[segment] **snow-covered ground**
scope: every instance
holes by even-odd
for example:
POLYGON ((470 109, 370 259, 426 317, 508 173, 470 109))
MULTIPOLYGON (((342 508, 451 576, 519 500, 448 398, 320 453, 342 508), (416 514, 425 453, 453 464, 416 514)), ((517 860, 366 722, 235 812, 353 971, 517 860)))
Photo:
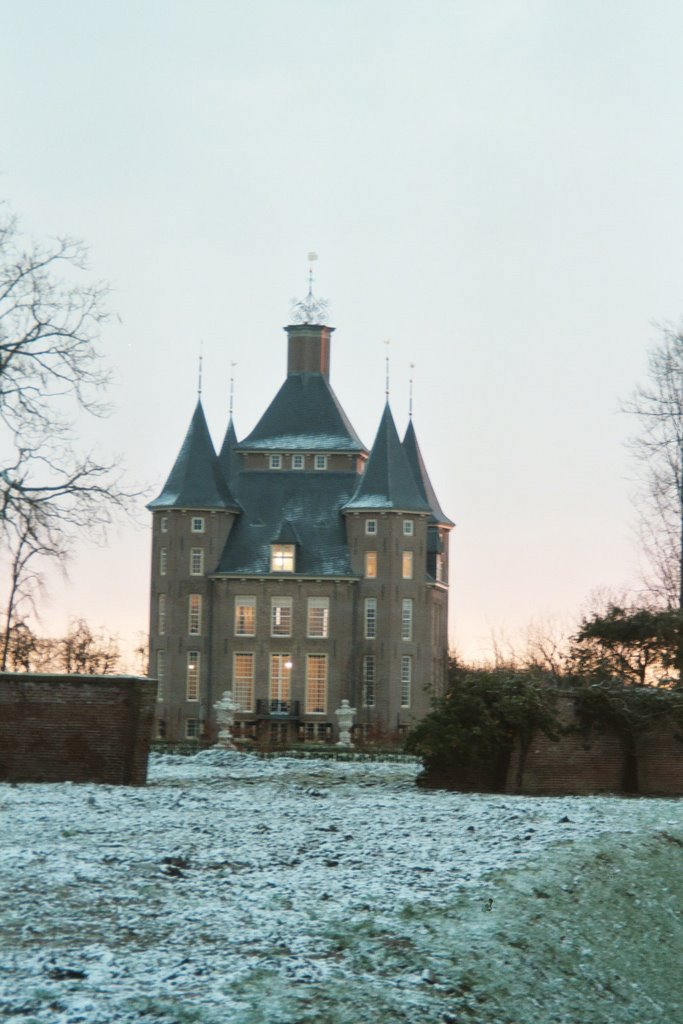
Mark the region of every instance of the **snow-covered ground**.
POLYGON ((465 795, 415 788, 416 764, 277 759, 208 751, 191 758, 156 756, 147 789, 62 784, 0 786, 0 1018, 19 1024, 225 1024, 431 1022, 495 1024, 683 1024, 683 914, 683 805, 681 801, 607 798, 536 798, 465 795))

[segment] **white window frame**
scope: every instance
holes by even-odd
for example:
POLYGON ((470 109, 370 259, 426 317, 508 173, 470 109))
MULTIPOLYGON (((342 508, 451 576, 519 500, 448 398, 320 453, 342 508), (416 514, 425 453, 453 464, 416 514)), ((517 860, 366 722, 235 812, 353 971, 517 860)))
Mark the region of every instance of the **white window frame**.
POLYGON ((157 694, 157 702, 163 702, 164 698, 165 657, 165 649, 161 649, 157 651, 156 660, 157 694))
POLYGON ((364 599, 364 634, 366 639, 376 639, 377 633, 377 598, 371 597, 364 599))
POLYGON ((405 519, 407 520, 403 520, 403 536, 414 536, 414 524, 413 520, 405 519))
POLYGON ((367 579, 377 579, 378 561, 378 554, 376 550, 370 550, 365 552, 364 557, 364 577, 367 579))
POLYGON ((272 470, 280 470, 282 467, 282 455, 278 454, 271 454, 269 457, 269 468, 272 470))
POLYGON ((412 598, 405 598, 402 600, 401 619, 401 639, 404 641, 411 641, 413 637, 413 602, 412 598))
POLYGON ((199 739, 199 718, 189 718, 185 720, 185 739, 199 739))
POLYGON ((255 662, 255 656, 253 652, 234 652, 233 657, 233 667, 232 680, 233 698, 239 705, 239 710, 243 712, 253 712, 254 706, 255 662))
POLYGON ((378 531, 378 523, 376 519, 368 519, 365 523, 365 534, 373 536, 377 535, 378 531))
POLYGON ((191 533, 205 533, 205 518, 202 516, 193 516, 191 519, 191 533))
POLYGON ((234 635, 247 637, 256 635, 256 597, 248 595, 238 595, 235 597, 234 610, 234 635), (251 609, 251 615, 247 612, 241 612, 240 609, 251 609), (249 626, 248 619, 251 618, 251 629, 249 626), (240 628, 244 621, 244 629, 240 628))
POLYGON ((328 460, 328 456, 324 455, 316 454, 314 457, 314 469, 319 471, 327 469, 328 460))
POLYGON ((293 454, 291 458, 291 466, 292 470, 300 471, 305 469, 305 456, 301 454, 293 454))
POLYGON ((325 714, 327 709, 328 691, 328 654, 306 654, 306 698, 305 702, 306 714, 325 714), (323 668, 322 675, 312 669, 315 665, 323 668))
POLYGON ((271 702, 275 702, 279 704, 290 701, 291 687, 292 657, 290 653, 271 652, 270 656, 269 679, 269 697, 271 702))
POLYGON ((409 708, 411 704, 412 674, 412 670, 413 660, 411 655, 403 655, 401 658, 401 698, 400 703, 402 708, 409 708))
POLYGON ((307 603, 307 637, 311 639, 329 639, 329 617, 330 601, 328 597, 309 597, 307 603))
POLYGON ((204 549, 202 548, 193 547, 190 551, 190 576, 202 576, 204 573, 204 549))
POLYGON ((293 600, 291 597, 280 596, 271 598, 270 636, 275 637, 291 637, 292 633, 293 609, 293 600))
POLYGON ((160 516, 160 532, 164 533, 168 533, 168 516, 160 516))
POLYGON ((409 580, 413 579, 414 565, 414 553, 410 550, 404 550, 402 553, 402 578, 405 580, 409 580))
POLYGON ((158 635, 163 636, 166 634, 167 598, 166 594, 158 594, 158 635))
POLYGON ((161 547, 159 551, 159 574, 163 576, 167 575, 168 559, 168 549, 165 547, 161 547))
POLYGON ((196 650, 187 651, 186 691, 186 700, 194 702, 199 700, 200 679, 200 652, 196 650))
POLYGON ((375 692, 376 674, 376 664, 375 655, 370 654, 363 657, 363 706, 370 708, 375 707, 375 702, 376 696, 375 692))
POLYGON ((188 635, 195 636, 200 636, 202 627, 202 595, 198 594, 190 594, 188 597, 188 635))
POLYGON ((296 556, 294 544, 271 544, 271 572, 286 573, 293 573, 295 570, 295 562, 296 556))

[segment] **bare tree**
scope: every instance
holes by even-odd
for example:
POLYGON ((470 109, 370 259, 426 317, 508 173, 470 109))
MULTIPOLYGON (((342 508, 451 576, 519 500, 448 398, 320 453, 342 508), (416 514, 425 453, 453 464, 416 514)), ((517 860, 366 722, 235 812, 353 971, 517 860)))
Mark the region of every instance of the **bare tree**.
POLYGON ((34 601, 44 574, 46 559, 64 565, 77 536, 107 525, 116 511, 127 507, 134 495, 123 488, 114 462, 102 461, 95 453, 78 451, 74 422, 83 412, 101 417, 109 410, 102 399, 108 380, 96 346, 101 326, 109 316, 105 306, 106 289, 100 282, 80 283, 87 266, 83 245, 66 237, 41 246, 22 237, 15 217, 0 216, 0 490, 0 552, 11 570, 3 617, 5 641, 1 664, 7 663, 7 638, 23 602, 34 601))

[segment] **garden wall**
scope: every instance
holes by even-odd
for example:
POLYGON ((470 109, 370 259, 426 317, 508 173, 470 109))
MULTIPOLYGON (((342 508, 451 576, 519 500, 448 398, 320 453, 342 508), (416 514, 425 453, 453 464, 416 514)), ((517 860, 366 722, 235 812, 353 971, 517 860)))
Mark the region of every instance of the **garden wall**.
POLYGON ((22 673, 0 673, 0 781, 21 782, 90 782, 120 785, 145 785, 156 698, 156 683, 145 678, 129 676, 49 675, 22 673))

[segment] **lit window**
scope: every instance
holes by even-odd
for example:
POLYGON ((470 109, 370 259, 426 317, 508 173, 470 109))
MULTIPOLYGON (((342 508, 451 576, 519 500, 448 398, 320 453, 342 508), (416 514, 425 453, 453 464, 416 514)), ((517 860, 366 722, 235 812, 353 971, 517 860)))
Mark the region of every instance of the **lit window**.
POLYGON ((373 639, 376 637, 377 623, 377 602, 376 598, 366 598, 364 604, 365 632, 366 639, 373 639))
POLYGON ((239 705, 241 711, 252 712, 254 707, 254 653, 235 653, 233 661, 233 698, 239 705))
POLYGON ((316 455, 314 459, 314 468, 317 470, 325 470, 327 467, 327 455, 316 455))
POLYGON ((201 623, 202 601, 201 595, 189 594, 188 617, 188 633, 191 635, 201 635, 201 623))
POLYGON ((160 528, 161 532, 166 533, 168 530, 168 520, 167 516, 162 516, 160 519, 160 528))
POLYGON ((365 578, 376 578, 377 574, 377 551, 367 551, 365 554, 365 578))
POLYGON ((204 552, 203 548, 191 548, 190 557, 190 575, 197 576, 203 575, 204 569, 204 552))
POLYGON ((410 707, 411 699, 412 665, 412 657, 408 655, 401 658, 401 707, 410 707))
POLYGON ((160 649, 157 653, 157 667, 157 701, 162 702, 164 699, 164 686, 165 664, 165 651, 160 649))
POLYGON ((295 545, 291 544, 273 544, 271 547, 271 572, 293 572, 295 563, 295 545))
POLYGON ((185 735, 187 739, 193 739, 198 737, 199 733, 199 721, 195 718, 186 719, 186 724, 185 735))
POLYGON ((160 594, 158 600, 158 631, 159 635, 165 635, 166 629, 166 594, 160 594))
POLYGON ((377 519, 370 519, 365 521, 365 531, 366 535, 377 535, 377 519))
POLYGON ((240 636, 255 636, 255 624, 256 598, 251 596, 235 596, 235 635, 240 636))
POLYGON ((412 520, 403 520, 403 534, 406 536, 413 536, 414 532, 414 525, 412 520))
POLYGON ((159 552, 159 571, 160 575, 165 576, 167 573, 167 548, 162 547, 159 552))
POLYGON ((375 707, 375 655, 366 655, 363 660, 363 703, 365 707, 375 707))
POLYGON ((187 658, 186 697, 187 701, 197 701, 199 698, 199 680, 200 652, 196 651, 189 651, 187 658))
POLYGON ((436 577, 437 581, 441 582, 445 582, 445 569, 443 557, 441 554, 436 554, 436 577))
POLYGON ((205 528, 205 522, 204 517, 193 517, 191 521, 191 532, 196 533, 203 533, 205 528))
POLYGON ((401 639, 408 641, 412 639, 413 621, 413 602, 410 598, 402 600, 401 639))
POLYGON ((282 463, 282 456, 279 454, 274 454, 269 456, 269 465, 270 469, 281 469, 282 463))
POLYGON ((271 654, 270 663, 270 698, 272 711, 284 711, 290 698, 290 689, 292 662, 290 653, 271 654))
POLYGON ((404 551, 402 555, 402 575, 403 579, 413 579, 413 551, 404 551))
POLYGON ((327 655, 309 654, 307 658, 306 675, 306 714, 325 713, 327 700, 327 655))
POLYGON ((329 634, 329 598, 308 598, 307 626, 307 636, 310 638, 327 638, 329 634))
POLYGON ((292 599, 285 597, 272 598, 271 605, 271 636, 290 636, 292 627, 292 599))
POLYGON ((291 465, 293 470, 303 470, 305 467, 305 458, 302 454, 297 454, 292 456, 291 465))

